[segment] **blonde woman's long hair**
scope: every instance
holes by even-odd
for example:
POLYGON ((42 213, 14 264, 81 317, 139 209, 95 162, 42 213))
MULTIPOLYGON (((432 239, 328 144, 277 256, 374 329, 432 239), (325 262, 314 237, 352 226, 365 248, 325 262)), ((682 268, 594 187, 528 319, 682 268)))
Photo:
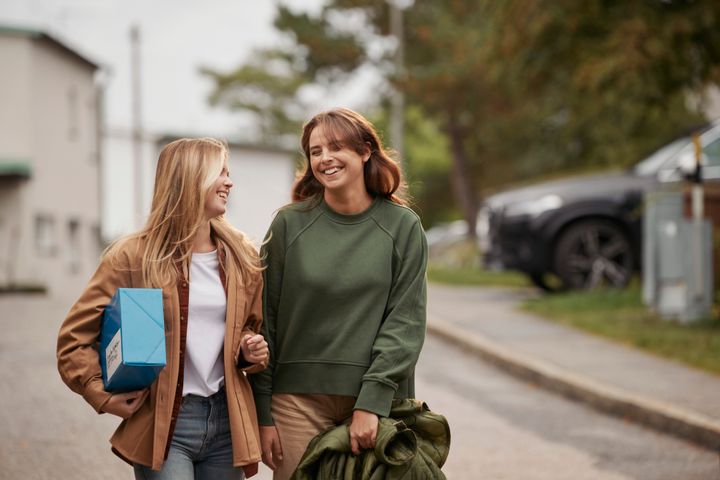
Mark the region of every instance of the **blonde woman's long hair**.
MULTIPOLYGON (((123 238, 108 247, 105 254, 113 264, 117 265, 122 245, 133 239, 141 240, 144 248, 137 252, 141 257, 141 267, 144 284, 156 288, 160 288, 172 285, 181 277, 187 279, 195 236, 205 220, 204 211, 206 198, 215 181, 221 173, 228 156, 228 149, 225 143, 211 138, 194 139, 181 139, 171 142, 162 149, 158 159, 151 211, 144 227, 139 231, 123 238)), ((262 270, 256 249, 244 235, 227 222, 223 215, 209 220, 216 243, 224 245, 227 256, 226 261, 234 262, 244 282, 248 282, 253 274, 262 270)))

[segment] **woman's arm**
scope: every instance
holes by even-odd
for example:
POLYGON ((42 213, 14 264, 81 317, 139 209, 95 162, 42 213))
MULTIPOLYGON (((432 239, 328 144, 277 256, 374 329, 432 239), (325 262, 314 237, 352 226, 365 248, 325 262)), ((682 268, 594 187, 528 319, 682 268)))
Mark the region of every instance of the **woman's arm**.
POLYGON ((100 334, 103 312, 119 286, 129 286, 129 269, 124 271, 111 265, 106 257, 100 264, 87 286, 73 306, 60 328, 57 344, 57 359, 60 376, 70 389, 79 394, 99 413, 103 411, 103 407, 113 396, 104 390, 97 346, 100 334))
POLYGON ((396 247, 399 257, 399 265, 390 292, 385 317, 373 344, 371 363, 363 378, 360 392, 355 405, 355 409, 374 413, 380 416, 388 416, 393 398, 400 382, 406 379, 412 372, 419 356, 424 341, 426 320, 426 285, 427 243, 419 219, 413 214, 413 222, 397 235, 396 247))
POLYGON ((263 321, 262 305, 263 289, 264 291, 262 276, 257 281, 253 292, 248 315, 241 333, 241 341, 240 358, 237 364, 241 367, 243 371, 249 374, 259 372, 266 369, 268 365, 269 359, 267 343, 261 334, 263 321))
POLYGON ((275 330, 278 307, 280 301, 282 281, 285 258, 285 237, 286 231, 282 210, 273 221, 261 250, 261 255, 266 267, 263 273, 264 285, 262 296, 262 308, 263 316, 262 333, 268 344, 269 352, 269 359, 268 368, 261 372, 248 376, 252 387, 260 426, 269 426, 274 425, 270 409, 272 390, 274 366, 276 358, 275 349, 275 330))

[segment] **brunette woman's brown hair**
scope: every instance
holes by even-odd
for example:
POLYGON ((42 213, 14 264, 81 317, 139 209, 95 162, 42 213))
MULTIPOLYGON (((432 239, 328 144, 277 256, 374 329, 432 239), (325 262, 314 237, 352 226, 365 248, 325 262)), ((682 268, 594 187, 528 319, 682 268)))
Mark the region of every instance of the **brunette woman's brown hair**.
POLYGON ((401 205, 405 205, 406 185, 399 165, 383 147, 380 139, 373 125, 359 113, 346 108, 337 108, 315 115, 304 125, 301 140, 302 148, 307 161, 305 171, 298 178, 293 186, 292 197, 293 203, 308 200, 319 202, 322 198, 325 187, 314 177, 310 163, 309 141, 312 132, 317 126, 322 126, 329 142, 352 149, 361 156, 370 151, 370 157, 364 164, 364 181, 367 192, 374 197, 379 196, 401 205))

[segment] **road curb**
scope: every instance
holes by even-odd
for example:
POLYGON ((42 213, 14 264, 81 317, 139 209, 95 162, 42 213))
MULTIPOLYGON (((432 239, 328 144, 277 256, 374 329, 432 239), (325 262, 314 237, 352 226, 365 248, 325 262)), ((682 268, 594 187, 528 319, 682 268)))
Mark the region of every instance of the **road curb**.
POLYGON ((546 389, 560 394, 568 398, 585 403, 600 411, 633 421, 659 431, 685 439, 714 450, 720 450, 720 422, 707 416, 675 405, 638 395, 579 375, 545 361, 516 352, 495 342, 483 335, 465 330, 451 323, 433 316, 428 321, 427 328, 430 333, 452 343, 515 376, 532 382, 546 389))

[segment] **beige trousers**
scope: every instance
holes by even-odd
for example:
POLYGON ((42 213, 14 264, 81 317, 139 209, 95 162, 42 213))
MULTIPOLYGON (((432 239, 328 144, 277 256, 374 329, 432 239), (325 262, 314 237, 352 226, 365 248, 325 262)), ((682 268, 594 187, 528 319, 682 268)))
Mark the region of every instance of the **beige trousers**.
POLYGON ((296 468, 308 444, 313 437, 329 428, 340 424, 351 416, 356 398, 351 396, 347 396, 312 394, 274 394, 272 397, 271 410, 282 448, 283 460, 279 462, 273 476, 273 480, 288 480, 296 468))

